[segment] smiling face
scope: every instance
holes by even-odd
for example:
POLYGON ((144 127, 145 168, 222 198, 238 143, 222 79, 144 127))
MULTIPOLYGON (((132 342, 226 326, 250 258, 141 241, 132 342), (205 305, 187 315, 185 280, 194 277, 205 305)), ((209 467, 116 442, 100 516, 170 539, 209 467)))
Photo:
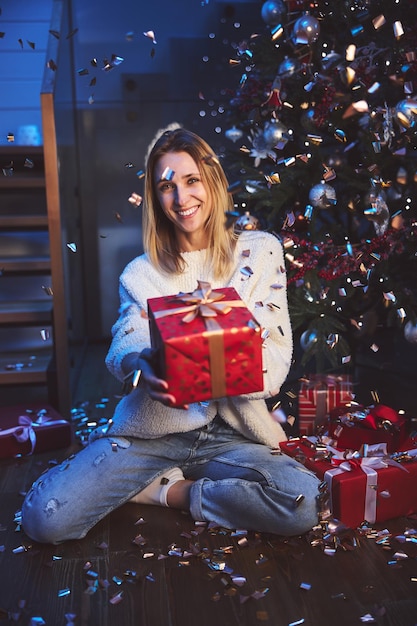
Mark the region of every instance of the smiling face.
POLYGON ((155 166, 154 173, 154 181, 158 199, 163 211, 174 227, 178 244, 182 251, 189 251, 207 248, 208 240, 206 226, 207 221, 210 215, 210 210, 207 191, 202 181, 198 165, 187 152, 168 152, 160 157, 155 166))

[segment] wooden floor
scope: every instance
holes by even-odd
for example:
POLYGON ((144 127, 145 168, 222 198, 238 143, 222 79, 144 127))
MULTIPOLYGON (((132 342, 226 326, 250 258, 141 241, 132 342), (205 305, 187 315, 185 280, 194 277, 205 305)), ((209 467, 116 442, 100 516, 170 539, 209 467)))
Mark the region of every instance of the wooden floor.
MULTIPOLYGON (((56 547, 33 544, 23 532, 14 518, 31 483, 48 465, 64 458, 71 450, 66 449, 29 457, 0 461, 0 622, 6 624, 62 626, 72 624, 94 626, 281 626, 304 624, 308 626, 352 626, 363 623, 374 623, 383 626, 417 626, 417 530, 417 519, 399 519, 383 524, 366 534, 351 531, 329 536, 322 532, 289 539, 195 525, 187 514, 168 509, 134 504, 125 505, 97 525, 84 540, 68 542, 56 547)), ((119 390, 102 365, 103 349, 91 351, 79 387, 77 401, 92 419, 109 418, 119 390)))

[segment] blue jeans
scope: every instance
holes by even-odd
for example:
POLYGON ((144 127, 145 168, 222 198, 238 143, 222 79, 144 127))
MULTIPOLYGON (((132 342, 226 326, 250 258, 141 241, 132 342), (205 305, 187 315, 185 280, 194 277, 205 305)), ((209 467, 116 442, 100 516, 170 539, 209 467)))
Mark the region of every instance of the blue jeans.
POLYGON ((211 522, 229 529, 244 529, 290 536, 304 533, 318 523, 318 478, 302 465, 288 456, 272 454, 270 447, 250 441, 227 425, 217 417, 213 422, 200 429, 149 440, 106 436, 92 440, 84 449, 40 476, 26 496, 22 509, 22 525, 27 535, 36 541, 56 544, 66 540, 83 538, 97 522, 122 505, 168 469, 177 466, 182 469, 185 477, 194 481, 190 493, 190 512, 193 520, 211 522))

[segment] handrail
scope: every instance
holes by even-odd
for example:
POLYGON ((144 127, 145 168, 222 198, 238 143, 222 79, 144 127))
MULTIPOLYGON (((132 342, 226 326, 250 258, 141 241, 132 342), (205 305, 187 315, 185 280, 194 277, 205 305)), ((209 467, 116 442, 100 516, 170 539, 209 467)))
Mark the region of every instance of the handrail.
POLYGON ((66 300, 66 281, 64 263, 63 218, 61 208, 58 151, 55 112, 55 97, 57 74, 59 70, 59 57, 61 45, 65 35, 62 31, 62 27, 64 19, 65 0, 53 0, 53 5, 43 78, 40 94, 42 121, 46 191, 51 267, 51 277, 53 297, 54 356, 56 377, 58 408, 63 415, 69 416, 71 407, 70 368, 68 337, 68 316, 66 300))

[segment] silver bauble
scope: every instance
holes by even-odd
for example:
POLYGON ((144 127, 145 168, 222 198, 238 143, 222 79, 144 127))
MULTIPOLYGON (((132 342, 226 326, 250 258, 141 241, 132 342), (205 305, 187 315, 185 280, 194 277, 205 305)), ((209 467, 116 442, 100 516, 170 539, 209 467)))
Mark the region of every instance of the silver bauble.
POLYGON ((280 64, 278 70, 278 75, 281 77, 289 77, 295 74, 299 70, 300 66, 299 60, 294 58, 285 56, 284 60, 280 64))
POLYGON ((232 127, 232 128, 225 131, 225 136, 234 143, 237 141, 243 136, 243 132, 235 126, 232 127))
POLYGON ((413 323, 410 319, 405 325, 404 328, 404 336, 406 340, 410 343, 415 344, 417 344, 417 324, 413 323))
POLYGON ((288 140, 288 130, 284 124, 280 120, 274 119, 265 124, 263 135, 267 146, 270 148, 277 146, 277 144, 286 144, 288 140))
POLYGON ((264 22, 270 26, 275 26, 281 23, 283 17, 286 13, 286 6, 284 0, 267 0, 263 5, 261 11, 261 16, 264 22))
POLYGON ((295 21, 292 38, 295 44, 302 44, 306 45, 314 43, 318 39, 320 32, 320 25, 318 20, 309 14, 307 13, 295 21))
POLYGON ((309 199, 310 203, 314 208, 321 209, 327 209, 336 204, 336 194, 335 189, 331 186, 327 184, 322 182, 312 187, 309 193, 309 199))
POLYGON ((300 345, 301 347, 304 351, 311 347, 315 342, 316 344, 318 340, 318 336, 316 331, 312 330, 307 330, 302 333, 302 334, 300 338, 300 345))

